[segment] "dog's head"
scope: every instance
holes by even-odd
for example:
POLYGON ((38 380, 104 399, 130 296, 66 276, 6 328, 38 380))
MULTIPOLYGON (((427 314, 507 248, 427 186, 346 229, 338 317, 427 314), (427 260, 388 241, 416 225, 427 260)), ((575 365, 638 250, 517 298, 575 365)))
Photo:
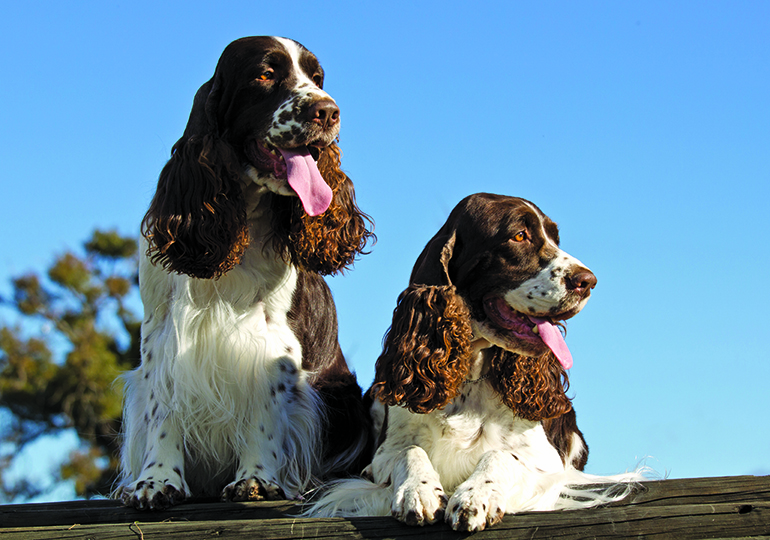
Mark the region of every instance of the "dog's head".
POLYGON ((453 210, 445 224, 426 246, 415 264, 410 281, 412 285, 401 295, 377 368, 375 388, 382 400, 389 404, 402 404, 418 412, 426 412, 443 406, 457 394, 468 373, 472 344, 486 343, 497 347, 491 358, 492 383, 508 403, 524 416, 536 418, 547 417, 570 408, 564 393, 566 374, 572 360, 559 328, 562 321, 575 315, 584 307, 596 282, 595 276, 579 261, 559 248, 558 228, 536 205, 523 199, 489 194, 476 194, 465 199, 453 210), (541 400, 536 412, 525 412, 529 398, 541 400), (523 391, 520 384, 528 384, 529 388, 523 391))
POLYGON ((251 185, 294 200, 277 203, 282 220, 272 238, 281 253, 296 263, 327 274, 349 265, 371 235, 364 224, 367 219, 354 204, 352 183, 340 169, 340 152, 335 142, 340 130, 340 111, 334 100, 323 89, 324 73, 316 57, 298 42, 278 37, 246 37, 233 42, 222 52, 213 77, 197 91, 185 132, 172 150, 172 157, 161 174, 158 189, 143 223, 143 232, 148 239, 153 262, 161 262, 167 269, 201 278, 219 277, 237 264, 249 240, 248 214, 242 191, 251 185), (324 230, 324 239, 305 238, 308 229, 324 230), (318 269, 311 265, 319 259, 324 259, 318 269))
POLYGON ((469 309, 475 338, 482 338, 503 349, 526 356, 540 356, 550 348, 567 369, 572 363, 569 353, 562 344, 555 324, 576 315, 585 305, 597 281, 593 273, 578 260, 559 248, 558 226, 534 204, 524 199, 487 194, 477 194, 462 201, 450 216, 446 224, 424 249, 413 270, 411 282, 453 285, 469 309), (437 273, 435 261, 437 257, 444 260, 437 273))
POLYGON ((236 40, 225 49, 218 63, 214 77, 202 86, 197 95, 186 132, 188 136, 203 132, 217 133, 246 158, 250 166, 249 176, 280 194, 298 194, 309 216, 325 212, 332 198, 332 190, 318 174, 316 164, 321 151, 335 141, 340 131, 340 112, 335 101, 323 90, 324 72, 317 58, 303 46, 289 39, 272 37, 249 37, 236 40))

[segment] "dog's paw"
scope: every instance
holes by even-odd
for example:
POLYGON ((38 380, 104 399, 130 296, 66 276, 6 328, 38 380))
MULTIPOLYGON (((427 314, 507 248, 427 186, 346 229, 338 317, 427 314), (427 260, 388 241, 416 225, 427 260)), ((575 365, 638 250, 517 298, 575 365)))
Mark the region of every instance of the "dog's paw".
POLYGON ((396 491, 391 510, 393 517, 409 525, 418 526, 435 523, 443 519, 447 502, 447 498, 441 485, 435 481, 411 479, 400 485, 396 491))
POLYGON ((241 501, 280 500, 286 499, 286 496, 282 488, 275 483, 252 476, 253 477, 237 480, 227 485, 223 490, 221 496, 221 500, 234 502, 241 501))
POLYGON ((446 521, 456 530, 469 532, 480 531, 501 521, 506 511, 506 497, 498 488, 497 484, 490 480, 478 485, 468 482, 462 483, 450 498, 447 508, 446 521))
POLYGON ((140 510, 160 510, 165 509, 180 503, 185 500, 187 496, 184 488, 168 481, 156 481, 151 478, 146 480, 140 480, 131 485, 124 488, 119 496, 124 505, 130 507, 140 510))

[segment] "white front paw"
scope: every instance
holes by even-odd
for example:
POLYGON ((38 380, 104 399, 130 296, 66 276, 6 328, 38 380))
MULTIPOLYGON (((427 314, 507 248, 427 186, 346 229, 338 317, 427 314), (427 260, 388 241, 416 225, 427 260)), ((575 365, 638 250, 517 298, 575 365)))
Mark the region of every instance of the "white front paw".
POLYGON ((393 516, 399 520, 409 525, 422 525, 435 523, 443 518, 447 502, 447 498, 441 485, 435 481, 411 479, 400 485, 396 491, 391 511, 393 516))
POLYGON ((169 480, 161 481, 150 480, 140 480, 122 490, 120 497, 124 505, 140 510, 160 510, 168 508, 181 502, 187 497, 186 493, 180 482, 176 485, 169 480))
POLYGON ((138 480, 122 488, 120 494, 120 498, 124 505, 141 510, 159 510, 168 508, 181 502, 187 498, 190 492, 183 478, 181 467, 173 466, 165 466, 161 463, 152 462, 146 466, 138 480))
POLYGON ((479 484, 469 481, 462 483, 452 496, 447 506, 448 510, 446 521, 457 531, 480 531, 501 521, 506 511, 506 498, 494 481, 487 480, 483 483, 479 484))

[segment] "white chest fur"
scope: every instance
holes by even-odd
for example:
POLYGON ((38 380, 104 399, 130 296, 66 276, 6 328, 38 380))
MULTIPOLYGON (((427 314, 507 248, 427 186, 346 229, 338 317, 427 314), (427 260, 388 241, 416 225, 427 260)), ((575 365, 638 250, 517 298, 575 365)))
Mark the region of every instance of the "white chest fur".
POLYGON ((297 269, 280 261, 273 252, 257 241, 248 248, 240 265, 218 280, 203 280, 167 273, 143 260, 140 279, 144 281, 142 290, 145 306, 156 306, 154 313, 145 313, 143 328, 145 365, 141 368, 155 397, 171 414, 188 443, 193 442, 197 448, 210 448, 213 456, 229 455, 242 442, 235 439, 246 429, 242 422, 254 418, 254 413, 272 402, 278 384, 284 388, 305 387, 304 373, 300 370, 303 350, 288 324, 288 317, 297 280, 297 269))
POLYGON ((412 444, 424 449, 440 478, 445 490, 451 491, 471 474, 484 454, 495 449, 512 453, 530 469, 555 473, 564 469, 557 451, 549 444, 541 424, 517 417, 499 398, 487 381, 465 383, 461 394, 443 409, 427 414, 415 414, 398 407, 391 408, 386 442, 406 446, 412 444))

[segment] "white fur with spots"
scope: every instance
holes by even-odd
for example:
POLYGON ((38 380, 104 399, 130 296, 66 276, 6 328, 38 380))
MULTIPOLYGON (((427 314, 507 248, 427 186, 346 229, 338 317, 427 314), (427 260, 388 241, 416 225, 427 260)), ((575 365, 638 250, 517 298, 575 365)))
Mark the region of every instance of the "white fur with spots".
MULTIPOLYGON (((387 436, 364 474, 365 479, 339 480, 315 502, 306 515, 314 517, 391 515, 411 525, 426 525, 445 519, 455 530, 478 531, 496 523, 507 513, 591 507, 622 499, 643 476, 635 472, 611 476, 596 476, 578 471, 570 465, 574 457, 585 449, 576 435, 566 465, 548 440, 541 423, 518 418, 499 398, 488 381, 482 378, 465 383, 461 394, 445 407, 427 414, 415 414, 402 407, 390 407, 388 413, 387 436), (581 487, 589 484, 601 484, 598 488, 581 487)), ((482 361, 483 354, 479 352, 478 361, 482 361)), ((374 416, 382 417, 382 409, 374 416)), ((376 403, 375 410, 384 406, 376 403)))

